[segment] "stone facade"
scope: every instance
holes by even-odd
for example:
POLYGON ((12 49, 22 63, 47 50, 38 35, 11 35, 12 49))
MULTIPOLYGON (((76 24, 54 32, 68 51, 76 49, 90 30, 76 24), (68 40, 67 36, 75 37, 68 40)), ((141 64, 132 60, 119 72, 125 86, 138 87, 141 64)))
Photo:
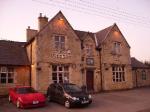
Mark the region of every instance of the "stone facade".
POLYGON ((132 68, 133 82, 133 87, 136 88, 137 87, 150 86, 150 67, 149 67, 145 65, 141 62, 135 58, 133 56, 131 59, 132 64, 131 62, 132 68))
POLYGON ((136 69, 133 69, 132 73, 133 71, 132 75, 133 73, 133 83, 134 85, 132 86, 136 88, 137 87, 150 86, 150 69, 140 68, 136 69))
POLYGON ((95 33, 89 32, 84 31, 74 30, 62 13, 61 11, 49 21, 47 17, 41 15, 38 19, 38 25, 39 25, 37 30, 32 29, 31 30, 29 26, 27 30, 27 42, 18 42, 0 41, 0 45, 3 47, 0 50, 0 65, 5 66, 10 66, 14 68, 13 82, 9 83, 3 79, 9 73, 3 74, 3 72, 0 68, 0 95, 7 94, 9 88, 14 86, 21 85, 30 85, 37 90, 41 92, 46 93, 47 87, 52 83, 65 83, 67 82, 74 83, 80 86, 86 87, 86 90, 90 92, 98 92, 110 90, 115 90, 130 89, 134 87, 149 86, 150 84, 150 68, 146 67, 135 59, 133 60, 130 56, 130 47, 125 38, 116 24, 99 31, 95 33))
POLYGON ((132 80, 132 72, 131 68, 130 53, 130 47, 123 36, 118 27, 115 25, 107 37, 104 41, 101 46, 101 60, 103 84, 103 90, 109 90, 126 89, 131 88, 133 87, 132 80), (118 80, 117 78, 116 82, 113 81, 113 73, 112 68, 114 65, 119 66, 123 66, 124 68, 124 76, 125 80, 124 81, 120 81, 121 79, 119 77, 121 77, 119 71, 116 76, 114 76, 116 79, 118 76, 118 80), (119 51, 117 54, 114 50, 114 45, 117 41, 118 42, 120 46, 119 51))
MULTIPOLYGON (((10 67, 14 70, 11 72, 13 74, 11 75, 15 78, 12 78, 13 82, 12 80, 10 84, 8 81, 10 79, 6 78, 6 83, 1 83, 0 86, 0 96, 3 95, 9 94, 8 93, 9 88, 16 86, 29 86, 30 84, 30 67, 26 66, 0 66, 0 67, 4 67, 9 68, 7 67, 11 68, 10 67)), ((3 71, 4 75, 6 73, 7 75, 10 73, 4 72, 3 71)), ((5 80, 4 78, 3 82, 5 80)))
POLYGON ((103 42, 99 43, 98 37, 96 33, 87 32, 79 31, 75 31, 68 22, 64 16, 60 11, 56 16, 49 21, 47 17, 42 17, 42 15, 38 18, 39 22, 39 29, 37 34, 34 34, 36 30, 32 30, 28 29, 29 33, 27 32, 28 36, 28 40, 27 51, 30 62, 32 63, 31 68, 31 83, 34 88, 40 91, 45 93, 49 84, 55 82, 64 82, 66 77, 69 82, 74 83, 80 86, 86 86, 88 91, 101 92, 99 91, 106 90, 127 89, 133 87, 132 76, 131 64, 130 57, 130 47, 122 34, 116 24, 111 27, 110 31, 107 32, 108 34, 103 42), (117 82, 113 82, 113 75, 112 66, 114 65, 118 65, 122 67, 122 72, 120 76, 119 74, 115 77, 120 77, 117 82), (114 42, 118 42, 120 45, 120 54, 114 54, 112 51, 114 42), (62 47, 64 48, 57 48, 62 47))

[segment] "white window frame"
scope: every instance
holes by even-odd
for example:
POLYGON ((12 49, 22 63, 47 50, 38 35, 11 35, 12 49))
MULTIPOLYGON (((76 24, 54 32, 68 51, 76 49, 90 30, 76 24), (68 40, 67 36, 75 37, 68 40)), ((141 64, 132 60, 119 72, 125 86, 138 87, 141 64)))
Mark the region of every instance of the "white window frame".
POLYGON ((55 35, 54 38, 54 43, 55 47, 54 45, 55 49, 61 50, 65 49, 65 36, 63 35, 55 35), (58 39, 59 40, 56 39, 57 37, 58 39), (64 39, 64 41, 61 40, 64 39), (58 44, 58 45, 57 46, 57 44, 58 44))
POLYGON ((116 54, 120 54, 121 52, 121 43, 119 42, 114 42, 113 45, 113 53, 116 54))
POLYGON ((13 84, 15 80, 14 79, 15 74, 14 70, 15 69, 11 67, 12 71, 8 71, 10 70, 10 67, 7 67, 4 66, 0 67, 0 84, 8 84, 13 84), (6 74, 5 80, 7 81, 4 83, 2 83, 1 79, 5 79, 1 77, 2 74, 6 74), (12 82, 10 83, 9 80, 12 80, 12 82), (9 78, 10 73, 11 75, 9 78))
POLYGON ((69 66, 66 65, 52 65, 52 80, 54 83, 66 83, 66 82, 69 82, 69 66), (53 68, 55 66, 56 67, 56 71, 53 70, 53 68), (65 69, 66 66, 68 70, 65 69), (57 79, 54 79, 54 77, 57 79), (61 68, 62 70, 59 69, 61 68), (53 75, 55 74, 56 76, 53 75), (63 77, 61 78, 61 77, 63 77), (60 75, 61 74, 61 75, 60 75), (60 80, 61 79, 61 80, 60 80))
POLYGON ((116 83, 117 82, 124 82, 125 80, 125 67, 120 65, 112 65, 112 81, 116 83))

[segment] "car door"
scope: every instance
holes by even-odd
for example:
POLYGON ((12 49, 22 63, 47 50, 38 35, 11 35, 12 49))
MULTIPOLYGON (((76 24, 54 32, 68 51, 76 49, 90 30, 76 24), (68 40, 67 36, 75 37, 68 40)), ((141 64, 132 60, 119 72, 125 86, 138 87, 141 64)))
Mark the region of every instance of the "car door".
POLYGON ((49 93, 51 97, 51 99, 55 101, 56 99, 56 94, 55 93, 56 89, 56 85, 54 84, 53 84, 50 86, 49 93))
POLYGON ((10 93, 10 95, 12 99, 12 100, 15 104, 17 100, 17 96, 18 96, 16 92, 16 88, 13 88, 10 93))
POLYGON ((63 88, 59 85, 57 85, 55 93, 57 102, 62 103, 64 102, 64 93, 63 88))

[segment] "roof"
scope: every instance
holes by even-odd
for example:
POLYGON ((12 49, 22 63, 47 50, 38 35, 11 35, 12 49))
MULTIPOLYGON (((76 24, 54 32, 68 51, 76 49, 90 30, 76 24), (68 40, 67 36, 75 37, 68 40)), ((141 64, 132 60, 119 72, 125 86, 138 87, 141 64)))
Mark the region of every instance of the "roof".
POLYGON ((132 68, 148 68, 148 66, 147 66, 138 60, 134 57, 132 57, 131 60, 131 64, 132 68))
POLYGON ((94 33, 85 31, 74 30, 76 34, 79 38, 81 40, 83 40, 86 35, 89 34, 94 40, 94 33))
POLYGON ((104 41, 107 36, 107 35, 111 30, 113 28, 114 24, 104 29, 97 32, 96 34, 98 45, 99 45, 104 41))
POLYGON ((12 41, 0 40, 0 65, 30 65, 27 55, 26 48, 23 46, 27 43, 25 42, 18 42, 12 41))
POLYGON ((30 41, 26 43, 26 45, 30 44, 33 40, 34 42, 34 40, 38 34, 39 35, 45 28, 47 28, 50 23, 56 18, 59 16, 63 17, 65 19, 67 23, 74 32, 76 35, 77 35, 74 30, 73 28, 66 18, 60 10, 54 17, 50 19, 46 25, 39 31, 38 31, 36 35, 35 34, 31 40, 28 40, 30 41))

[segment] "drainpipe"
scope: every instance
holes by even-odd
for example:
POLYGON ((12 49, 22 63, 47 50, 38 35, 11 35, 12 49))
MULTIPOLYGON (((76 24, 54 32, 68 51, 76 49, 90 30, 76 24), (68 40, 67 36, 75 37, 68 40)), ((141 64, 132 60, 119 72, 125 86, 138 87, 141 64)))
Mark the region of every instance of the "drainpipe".
POLYGON ((97 48, 96 48, 99 52, 100 66, 99 70, 100 68, 100 75, 101 87, 101 91, 103 91, 103 83, 102 70, 102 59, 101 54, 102 48, 100 48, 98 47, 98 43, 97 38, 95 33, 94 36, 94 37, 96 45, 97 48))
POLYGON ((101 82, 101 91, 103 91, 103 82, 102 69, 102 58, 101 54, 102 48, 99 48, 99 52, 100 62, 100 74, 101 80, 100 78, 101 82))
POLYGON ((30 63, 31 61, 30 69, 30 87, 31 85, 32 77, 31 79, 32 71, 32 67, 31 69, 32 65, 32 44, 31 42, 30 54, 30 63))
POLYGON ((138 87, 137 75, 137 69, 135 69, 135 82, 136 80, 135 84, 136 82, 136 87, 138 87))

